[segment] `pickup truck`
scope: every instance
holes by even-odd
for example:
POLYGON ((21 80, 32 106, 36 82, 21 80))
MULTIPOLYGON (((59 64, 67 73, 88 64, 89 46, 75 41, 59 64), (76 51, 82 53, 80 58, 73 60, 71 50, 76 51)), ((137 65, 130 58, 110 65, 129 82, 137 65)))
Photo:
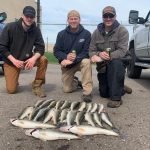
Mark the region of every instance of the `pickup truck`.
POLYGON ((127 73, 128 77, 133 78, 140 78, 141 73, 142 71, 142 69, 146 69, 150 68, 150 10, 148 13, 146 17, 145 18, 141 17, 139 17, 139 12, 135 10, 131 10, 129 14, 129 22, 130 24, 134 24, 133 30, 133 34, 130 39, 129 42, 129 50, 131 54, 131 61, 130 59, 129 64, 127 67, 127 73))
MULTIPOLYGON (((0 35, 4 27, 4 23, 3 23, 6 19, 7 18, 7 14, 5 12, 1 12, 3 13, 0 13, 0 35)), ((0 57, 0 68, 1 66, 3 71, 3 60, 1 54, 0 57)))

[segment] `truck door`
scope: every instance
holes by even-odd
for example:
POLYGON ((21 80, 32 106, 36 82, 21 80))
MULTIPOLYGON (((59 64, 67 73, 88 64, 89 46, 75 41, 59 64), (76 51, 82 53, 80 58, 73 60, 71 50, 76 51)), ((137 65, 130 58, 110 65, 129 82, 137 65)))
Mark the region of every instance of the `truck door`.
POLYGON ((148 47, 147 45, 148 49, 149 57, 150 59, 150 13, 149 11, 148 22, 147 20, 146 24, 149 28, 148 35, 148 47))
POLYGON ((149 57, 148 56, 148 51, 147 47, 148 41, 149 27, 145 26, 145 24, 141 25, 137 28, 137 34, 135 36, 135 46, 136 52, 135 50, 136 56, 137 56, 142 59, 143 58, 149 57))

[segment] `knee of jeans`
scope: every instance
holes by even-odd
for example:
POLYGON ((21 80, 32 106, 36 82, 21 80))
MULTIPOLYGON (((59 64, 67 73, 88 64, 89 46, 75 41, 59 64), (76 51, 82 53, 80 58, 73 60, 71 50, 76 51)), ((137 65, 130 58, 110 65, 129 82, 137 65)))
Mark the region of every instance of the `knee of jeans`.
POLYGON ((12 94, 16 93, 16 88, 7 88, 7 92, 10 94, 12 94))

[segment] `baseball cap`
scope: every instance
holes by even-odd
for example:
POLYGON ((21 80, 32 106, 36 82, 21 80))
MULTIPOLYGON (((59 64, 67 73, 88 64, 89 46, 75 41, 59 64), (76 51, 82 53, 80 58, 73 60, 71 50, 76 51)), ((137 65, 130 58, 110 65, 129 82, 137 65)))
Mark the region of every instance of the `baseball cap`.
POLYGON ((104 8, 102 14, 103 12, 103 15, 107 13, 110 13, 114 15, 115 16, 116 15, 116 11, 114 7, 110 6, 108 6, 104 8))
POLYGON ((75 10, 71 10, 71 12, 70 10, 67 16, 68 18, 71 17, 79 17, 80 19, 80 15, 79 12, 75 10))
POLYGON ((31 6, 26 6, 25 8, 24 6, 23 13, 25 16, 29 16, 34 18, 36 14, 36 13, 35 9, 31 6))

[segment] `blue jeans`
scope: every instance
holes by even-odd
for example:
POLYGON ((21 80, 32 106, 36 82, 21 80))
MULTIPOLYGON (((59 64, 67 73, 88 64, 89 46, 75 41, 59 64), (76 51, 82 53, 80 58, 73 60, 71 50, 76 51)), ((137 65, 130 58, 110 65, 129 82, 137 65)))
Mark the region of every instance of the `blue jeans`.
POLYGON ((112 100, 119 101, 121 100, 121 96, 123 96, 125 92, 124 91, 124 87, 125 71, 125 67, 123 63, 120 59, 114 59, 106 64, 106 71, 103 73, 98 72, 97 76, 99 83, 99 88, 100 96, 106 98, 110 98, 112 100))

